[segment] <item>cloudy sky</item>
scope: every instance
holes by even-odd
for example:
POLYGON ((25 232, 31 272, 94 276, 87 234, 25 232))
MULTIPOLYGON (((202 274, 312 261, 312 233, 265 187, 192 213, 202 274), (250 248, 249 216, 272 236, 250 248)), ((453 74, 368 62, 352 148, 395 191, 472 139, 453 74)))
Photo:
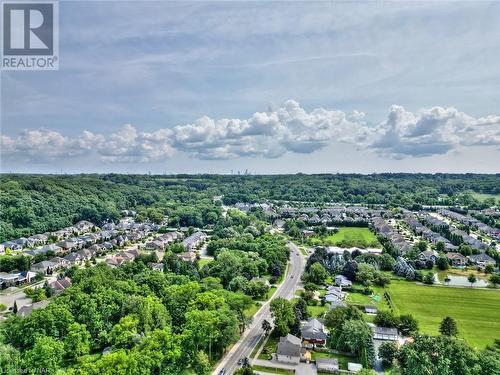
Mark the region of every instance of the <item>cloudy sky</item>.
POLYGON ((253 173, 384 172, 500 172, 500 2, 234 2, 88 2, 60 1, 60 70, 51 72, 1 72, 1 172, 77 172, 192 173, 207 172, 226 173, 248 170, 253 173))

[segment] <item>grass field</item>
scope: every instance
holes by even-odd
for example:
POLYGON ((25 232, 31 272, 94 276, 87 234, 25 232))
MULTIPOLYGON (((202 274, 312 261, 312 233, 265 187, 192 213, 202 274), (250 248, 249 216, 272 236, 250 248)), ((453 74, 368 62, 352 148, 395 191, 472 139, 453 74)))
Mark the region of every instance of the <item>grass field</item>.
POLYGON ((368 248, 368 247, 375 248, 380 248, 381 246, 376 237, 375 234, 365 227, 340 227, 336 233, 323 237, 311 237, 307 240, 310 245, 327 245, 343 247, 347 248, 351 247, 368 248))
POLYGON ((494 339, 500 338, 500 291, 483 289, 441 287, 437 286, 427 286, 400 280, 393 280, 386 289, 390 294, 397 314, 411 313, 419 322, 421 332, 437 335, 440 322, 446 316, 451 316, 457 321, 459 336, 465 339, 470 345, 482 348, 493 343, 494 339))
POLYGON ((487 194, 475 192, 471 192, 471 195, 476 199, 482 201, 488 198, 494 198, 497 203, 500 199, 500 194, 487 194))

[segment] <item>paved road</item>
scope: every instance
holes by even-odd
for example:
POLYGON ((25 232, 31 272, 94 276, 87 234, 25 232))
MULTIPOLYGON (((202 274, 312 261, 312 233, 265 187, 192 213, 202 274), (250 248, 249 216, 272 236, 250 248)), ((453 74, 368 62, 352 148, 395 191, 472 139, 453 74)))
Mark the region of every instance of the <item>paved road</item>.
MULTIPOLYGON (((213 373, 213 375, 218 375, 223 368, 226 370, 225 375, 231 375, 240 367, 236 364, 239 359, 247 357, 249 358, 253 350, 263 336, 264 332, 261 327, 264 320, 272 321, 269 305, 270 301, 267 301, 253 317, 253 322, 250 327, 246 330, 240 339, 225 356, 213 373)), ((303 272, 305 264, 305 260, 297 246, 291 243, 288 244, 291 254, 288 272, 283 282, 276 291, 272 298, 283 297, 287 299, 293 298, 300 282, 300 278, 303 272)))

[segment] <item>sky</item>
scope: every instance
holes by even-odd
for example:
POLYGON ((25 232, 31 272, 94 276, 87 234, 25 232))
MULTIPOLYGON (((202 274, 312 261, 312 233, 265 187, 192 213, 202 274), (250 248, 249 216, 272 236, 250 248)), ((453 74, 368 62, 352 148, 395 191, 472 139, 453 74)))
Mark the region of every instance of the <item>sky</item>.
POLYGON ((61 1, 59 5, 59 71, 1 71, 1 172, 42 173, 228 173, 247 170, 257 174, 292 173, 457 172, 500 173, 500 2, 475 1, 389 2, 240 2, 61 1))

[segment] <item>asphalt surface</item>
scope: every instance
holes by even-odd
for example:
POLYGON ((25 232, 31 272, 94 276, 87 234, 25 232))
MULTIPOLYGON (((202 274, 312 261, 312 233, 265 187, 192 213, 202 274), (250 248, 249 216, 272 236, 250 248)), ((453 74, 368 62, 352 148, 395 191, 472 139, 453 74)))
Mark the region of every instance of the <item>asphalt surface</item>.
POLYGON ((262 323, 265 319, 272 323, 272 319, 269 306, 271 300, 280 297, 290 299, 294 297, 300 283, 300 279, 305 266, 305 260, 297 246, 289 242, 290 254, 290 258, 289 269, 285 279, 276 291, 271 299, 262 305, 262 306, 254 316, 251 326, 245 331, 240 339, 224 357, 212 374, 219 375, 222 369, 225 369, 225 375, 232 375, 240 366, 237 364, 238 360, 246 357, 250 358, 251 353, 265 333, 262 329, 262 323))

